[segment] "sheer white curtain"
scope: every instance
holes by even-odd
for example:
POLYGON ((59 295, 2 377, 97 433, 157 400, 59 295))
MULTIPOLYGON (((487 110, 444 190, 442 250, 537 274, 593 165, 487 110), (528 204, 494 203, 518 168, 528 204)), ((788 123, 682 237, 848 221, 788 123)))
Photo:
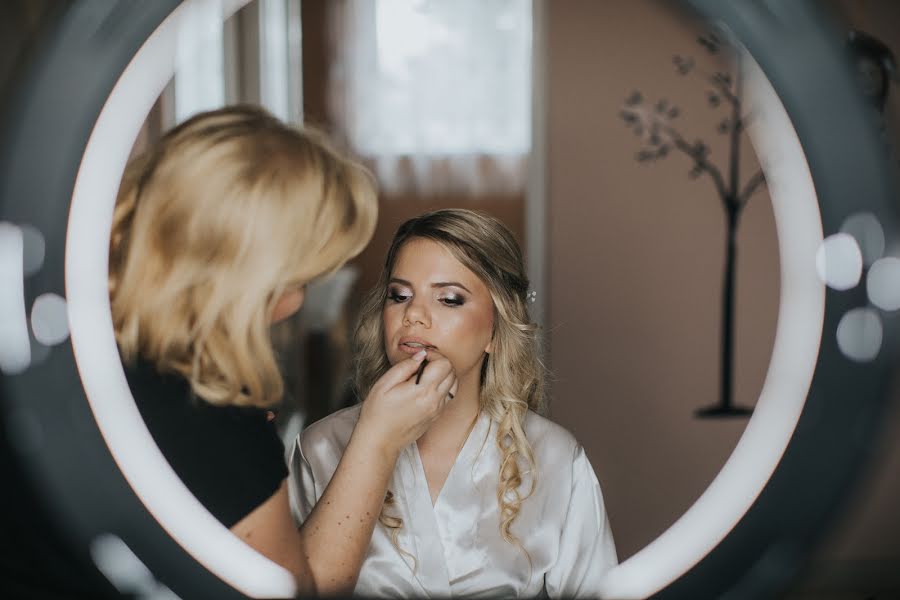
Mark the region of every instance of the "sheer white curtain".
POLYGON ((183 121, 198 112, 240 102, 259 104, 284 121, 302 122, 300 22, 300 0, 258 0, 249 3, 232 16, 235 4, 245 4, 236 0, 193 0, 182 7, 185 12, 177 43, 173 98, 174 109, 166 127, 183 121))
POLYGON ((225 79, 223 45, 223 8, 221 0, 197 0, 182 6, 185 13, 178 35, 176 58, 174 97, 174 122, 166 125, 182 122, 197 112, 218 108, 225 104, 225 79))
POLYGON ((524 167, 531 145, 531 81, 532 13, 531 0, 345 0, 329 3, 334 37, 334 58, 329 77, 329 100, 333 117, 356 152, 373 164, 383 188, 389 192, 516 193, 524 190, 524 167))

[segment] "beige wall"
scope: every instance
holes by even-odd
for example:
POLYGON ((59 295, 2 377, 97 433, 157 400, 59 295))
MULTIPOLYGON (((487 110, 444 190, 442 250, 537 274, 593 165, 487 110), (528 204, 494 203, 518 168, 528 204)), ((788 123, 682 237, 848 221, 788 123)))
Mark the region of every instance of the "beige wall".
MULTIPOLYGON (((713 143, 713 160, 723 165, 728 153, 714 127, 726 113, 706 106, 704 85, 698 78, 677 76, 671 62, 674 53, 694 56, 709 68, 715 67, 696 41, 698 30, 656 1, 606 2, 548 1, 549 279, 549 329, 554 375, 552 417, 575 433, 585 447, 601 481, 621 559, 629 556, 660 534, 692 504, 720 469, 742 432, 747 419, 701 420, 694 417, 694 410, 718 401, 720 300, 724 254, 725 214, 709 178, 688 179, 692 161, 679 154, 654 164, 640 164, 633 159, 640 145, 618 116, 623 99, 639 89, 650 102, 665 97, 681 106, 680 128, 685 136, 713 143)), ((754 405, 767 368, 777 315, 779 269, 773 215, 765 190, 751 200, 740 225, 737 292, 735 396, 738 404, 754 405)), ((743 167, 748 176, 757 168, 747 143, 743 167)))
MULTIPOLYGON (((549 330, 554 374, 552 417, 573 431, 586 448, 600 478, 621 558, 632 555, 674 522, 705 488, 728 457, 745 426, 746 420, 698 420, 693 410, 716 401, 718 391, 719 327, 724 235, 723 213, 709 179, 688 180, 689 158, 675 155, 655 164, 638 164, 633 157, 640 144, 617 117, 623 98, 638 89, 651 101, 666 97, 683 108, 682 130, 687 136, 722 141, 713 130, 718 112, 706 107, 700 81, 675 75, 671 57, 677 53, 704 59, 693 25, 659 1, 597 2, 590 0, 555 0, 547 3, 548 62, 549 330)), ((900 476, 900 411, 895 411, 886 438, 876 450, 869 474, 854 493, 852 502, 814 557, 806 587, 822 590, 868 582, 900 580, 900 476)), ((753 198, 740 225, 737 296, 735 396, 739 404, 753 405, 761 388, 773 343, 779 285, 777 243, 770 200, 764 191, 753 198)), ((900 4, 891 0, 831 2, 854 25, 884 40, 900 57, 900 4)), ((900 86, 894 85, 890 105, 892 123, 896 126, 900 105, 900 86)), ((721 145, 713 147, 713 159, 721 165, 726 155, 721 145)), ((745 152, 746 171, 755 160, 745 152)))

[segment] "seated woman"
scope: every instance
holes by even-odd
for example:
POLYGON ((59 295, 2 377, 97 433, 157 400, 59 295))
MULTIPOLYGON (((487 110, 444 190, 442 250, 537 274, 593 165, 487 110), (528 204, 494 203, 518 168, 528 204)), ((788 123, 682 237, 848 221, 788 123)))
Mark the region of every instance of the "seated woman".
POLYGON ((293 314, 302 304, 306 282, 336 270, 365 246, 373 231, 378 208, 371 178, 363 168, 339 154, 318 133, 291 128, 257 107, 238 106, 200 114, 179 125, 127 166, 115 208, 110 254, 110 298, 116 338, 134 398, 151 434, 177 475, 211 513, 247 543, 294 574, 303 592, 313 592, 321 580, 325 589, 341 590, 354 583, 359 565, 328 561, 329 539, 338 534, 369 539, 394 462, 381 449, 428 426, 445 402, 445 393, 456 381, 448 362, 428 379, 435 387, 412 389, 403 383, 419 366, 421 357, 403 361, 385 375, 367 399, 373 404, 335 478, 339 494, 342 480, 354 481, 370 493, 342 494, 323 503, 300 532, 294 525, 289 507, 283 446, 268 412, 281 400, 283 386, 270 338, 270 324, 293 314), (344 525, 336 516, 352 511, 375 513, 344 525), (396 418, 396 403, 415 404, 396 418))
MULTIPOLYGON (((399 453, 380 515, 380 525, 373 533, 355 590, 358 595, 411 597, 488 595, 499 597, 596 597, 604 574, 618 561, 598 481, 584 451, 569 432, 538 414, 543 407, 545 375, 538 351, 538 330, 528 317, 528 283, 519 246, 509 231, 496 219, 468 210, 439 210, 407 221, 396 232, 378 285, 366 299, 356 332, 357 381, 360 397, 365 397, 376 380, 411 354, 425 348, 429 360, 445 357, 457 372, 457 390, 444 411, 418 439, 399 453)), ((330 486, 335 469, 361 416, 367 414, 366 400, 309 426, 299 437, 291 461, 291 492, 295 497, 295 517, 302 522, 330 486)))

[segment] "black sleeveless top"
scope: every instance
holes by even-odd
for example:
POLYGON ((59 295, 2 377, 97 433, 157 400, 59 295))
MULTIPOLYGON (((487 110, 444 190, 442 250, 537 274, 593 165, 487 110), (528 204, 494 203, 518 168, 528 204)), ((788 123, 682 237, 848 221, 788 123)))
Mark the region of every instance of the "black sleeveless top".
POLYGON ((139 360, 134 367, 125 367, 125 373, 137 405, 152 436, 172 468, 198 500, 224 525, 230 528, 273 495, 288 474, 284 458, 284 447, 266 409, 230 406, 223 407, 213 406, 193 394, 188 381, 179 375, 159 373, 151 363, 139 360))

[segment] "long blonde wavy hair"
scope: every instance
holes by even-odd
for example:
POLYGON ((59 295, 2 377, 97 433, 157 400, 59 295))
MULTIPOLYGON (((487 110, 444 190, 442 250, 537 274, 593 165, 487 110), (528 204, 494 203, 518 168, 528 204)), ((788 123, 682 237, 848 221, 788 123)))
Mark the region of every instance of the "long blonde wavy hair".
MULTIPOLYGON (((494 305, 493 351, 483 361, 480 383, 480 407, 497 425, 495 441, 502 455, 496 492, 500 515, 500 532, 505 541, 521 546, 510 530, 523 502, 531 495, 538 480, 533 450, 522 428, 528 409, 543 413, 545 401, 545 368, 541 358, 539 329, 529 318, 527 297, 529 284, 520 247, 511 233, 499 220, 479 212, 462 209, 444 209, 418 216, 403 223, 394 236, 378 283, 364 300, 355 334, 355 384, 360 398, 365 398, 372 386, 390 367, 384 347, 382 310, 386 300, 388 284, 399 250, 411 238, 425 238, 439 243, 487 286, 494 305), (531 481, 527 491, 521 490, 526 473, 531 481)), ((382 510, 380 521, 390 529, 395 545, 402 520, 382 510)), ((393 504, 393 494, 388 492, 385 505, 393 504)))
POLYGON ((209 403, 267 407, 281 401, 283 386, 270 336, 270 321, 279 296, 315 278, 333 272, 363 249, 373 234, 378 211, 373 179, 363 167, 338 153, 320 132, 290 127, 256 106, 234 106, 196 115, 165 134, 159 142, 127 165, 114 212, 110 250, 109 288, 116 339, 126 364, 139 357, 154 363, 159 370, 177 372, 189 380, 195 393, 209 403))

